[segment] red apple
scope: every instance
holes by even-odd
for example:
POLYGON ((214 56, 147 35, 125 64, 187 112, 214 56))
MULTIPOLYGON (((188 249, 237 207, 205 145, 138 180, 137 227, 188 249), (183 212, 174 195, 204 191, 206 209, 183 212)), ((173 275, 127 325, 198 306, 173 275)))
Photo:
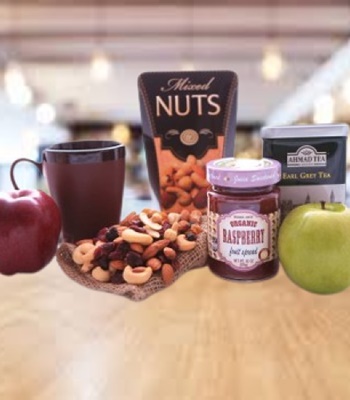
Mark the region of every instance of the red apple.
POLYGON ((0 192, 0 273, 7 275, 11 275, 21 272, 35 272, 41 269, 48 264, 55 254, 61 227, 61 219, 58 207, 52 198, 44 192, 37 190, 16 190, 12 192, 0 192))

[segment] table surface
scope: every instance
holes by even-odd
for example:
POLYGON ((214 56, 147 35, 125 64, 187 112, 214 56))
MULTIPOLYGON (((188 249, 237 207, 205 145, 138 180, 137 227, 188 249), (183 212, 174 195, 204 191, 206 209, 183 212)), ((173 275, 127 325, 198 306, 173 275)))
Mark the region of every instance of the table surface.
POLYGON ((215 276, 206 268, 190 271, 168 288, 139 303, 117 296, 87 289, 70 280, 53 260, 47 268, 33 275, 0 276, 0 378, 0 400, 88 400, 92 399, 119 400, 245 399, 292 400, 350 399, 350 290, 331 296, 318 296, 303 291, 290 282, 282 270, 274 279, 255 283, 236 283, 223 280, 215 276))

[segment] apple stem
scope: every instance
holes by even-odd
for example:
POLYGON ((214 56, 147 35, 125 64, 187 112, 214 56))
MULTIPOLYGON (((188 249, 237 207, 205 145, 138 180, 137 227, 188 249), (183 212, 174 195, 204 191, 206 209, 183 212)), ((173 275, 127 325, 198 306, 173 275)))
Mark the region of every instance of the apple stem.
POLYGON ((321 206, 322 210, 325 210, 325 201, 321 201, 321 206))

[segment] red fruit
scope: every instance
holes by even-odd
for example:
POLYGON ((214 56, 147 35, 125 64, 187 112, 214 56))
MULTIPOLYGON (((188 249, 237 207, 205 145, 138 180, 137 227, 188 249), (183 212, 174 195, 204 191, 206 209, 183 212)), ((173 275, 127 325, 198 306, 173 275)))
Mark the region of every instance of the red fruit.
POLYGON ((0 192, 0 273, 7 275, 11 275, 21 272, 35 272, 46 266, 51 260, 55 254, 61 228, 61 221, 59 209, 53 199, 44 192, 36 190, 16 190, 12 192, 0 192))

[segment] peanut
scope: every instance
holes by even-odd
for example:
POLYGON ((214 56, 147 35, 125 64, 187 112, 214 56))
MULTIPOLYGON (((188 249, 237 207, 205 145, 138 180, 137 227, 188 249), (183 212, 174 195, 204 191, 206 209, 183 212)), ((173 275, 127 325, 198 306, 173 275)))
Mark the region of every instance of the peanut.
POLYGON ((110 271, 102 269, 99 265, 92 270, 92 277, 97 280, 101 282, 107 282, 110 280, 111 276, 110 271))
POLYGON ((174 249, 173 249, 169 247, 165 247, 163 250, 163 252, 166 258, 170 260, 174 260, 175 259, 177 255, 174 249))
POLYGON ((148 259, 146 263, 146 266, 151 267, 153 271, 156 271, 160 269, 162 265, 162 262, 157 258, 153 257, 153 258, 148 259))

